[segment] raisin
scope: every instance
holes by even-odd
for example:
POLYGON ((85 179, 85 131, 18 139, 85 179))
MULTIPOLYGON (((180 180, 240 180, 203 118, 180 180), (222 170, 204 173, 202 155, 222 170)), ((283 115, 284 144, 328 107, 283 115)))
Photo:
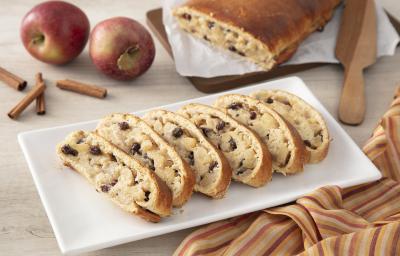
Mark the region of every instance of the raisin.
POLYGON ((244 53, 241 51, 236 52, 241 56, 246 56, 245 53, 244 53))
POLYGON ((207 172, 212 173, 214 169, 215 168, 218 166, 218 162, 216 161, 214 161, 210 163, 209 167, 209 171, 207 172))
POLYGON ((215 26, 215 22, 213 22, 209 21, 208 24, 207 24, 209 29, 211 29, 215 26))
POLYGON ((130 128, 129 124, 126 122, 121 122, 119 123, 118 123, 120 130, 126 130, 130 128))
POLYGON ((275 101, 271 98, 268 98, 265 102, 269 104, 271 104, 275 101))
POLYGON ((229 48, 228 49, 233 52, 237 52, 237 49, 233 46, 229 46, 229 48))
POLYGON ((219 131, 223 129, 224 129, 224 128, 226 124, 225 122, 221 120, 216 126, 216 129, 219 131))
POLYGON ((110 184, 111 186, 115 186, 117 184, 118 180, 114 179, 110 184))
POLYGON ((179 171, 175 169, 174 168, 174 172, 175 176, 174 174, 175 177, 180 177, 179 171))
POLYGON ((91 151, 89 152, 93 155, 100 155, 102 153, 100 148, 97 146, 91 146, 89 151, 91 151))
POLYGON ((257 115, 257 113, 253 111, 251 111, 250 114, 250 119, 252 120, 256 119, 257 115))
POLYGON ((155 171, 155 166, 154 159, 151 158, 145 153, 143 157, 145 158, 143 159, 146 159, 148 164, 148 168, 153 171, 155 171))
POLYGON ((244 167, 240 167, 236 173, 238 175, 240 175, 244 173, 247 169, 244 167))
POLYGON ((190 151, 187 157, 189 160, 189 164, 193 166, 195 163, 194 156, 194 152, 192 151, 190 151))
POLYGON ((102 192, 107 193, 109 191, 110 187, 107 185, 101 185, 101 187, 100 187, 102 192))
POLYGON ((238 102, 233 102, 235 103, 231 103, 228 107, 228 109, 237 110, 243 107, 242 103, 238 102))
POLYGON ((181 18, 182 16, 182 18, 188 20, 189 22, 192 18, 193 17, 189 14, 186 13, 182 14, 181 18))
POLYGON ((134 154, 139 153, 141 146, 140 144, 135 142, 136 143, 133 143, 130 151, 132 155, 136 155, 134 154))
POLYGON ((211 40, 205 35, 203 37, 204 40, 209 41, 211 40))
POLYGON ((176 138, 178 138, 182 136, 183 135, 183 131, 180 127, 176 127, 172 132, 172 135, 176 138))
POLYGON ((308 147, 314 150, 318 148, 314 146, 314 144, 313 146, 309 140, 303 140, 304 144, 308 147))
POLYGON ((211 132, 211 129, 204 127, 199 128, 201 129, 204 135, 204 136, 208 137, 208 133, 211 132))
POLYGON ((237 149, 237 145, 234 139, 231 137, 229 141, 231 151, 235 151, 233 150, 237 149))
POLYGON ((117 160, 114 154, 110 154, 110 157, 111 161, 116 162, 117 162, 117 160))
POLYGON ((149 191, 145 191, 145 197, 144 201, 146 202, 149 201, 149 197, 150 193, 149 191))
POLYGON ((61 150, 64 154, 69 155, 76 156, 78 155, 78 151, 72 148, 70 145, 66 144, 67 145, 62 146, 61 150))

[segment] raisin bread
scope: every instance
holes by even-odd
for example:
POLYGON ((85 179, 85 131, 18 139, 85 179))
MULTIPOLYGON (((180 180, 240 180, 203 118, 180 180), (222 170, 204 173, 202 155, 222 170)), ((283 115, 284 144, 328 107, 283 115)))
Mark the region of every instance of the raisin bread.
POLYGON ((291 174, 301 172, 307 157, 307 152, 299 135, 295 129, 276 112, 260 101, 248 96, 229 94, 218 98, 213 106, 226 111, 236 120, 247 126, 258 134, 264 141, 267 145, 272 157, 272 165, 273 171, 280 172, 284 174, 291 174))
POLYGON ((201 131, 194 124, 184 117, 175 113, 163 110, 155 110, 146 114, 143 118, 149 125, 171 145, 172 145, 181 157, 191 166, 195 173, 196 179, 195 191, 200 192, 214 198, 223 198, 230 183, 232 171, 224 155, 218 150, 206 139, 201 131))
POLYGON ((168 186, 171 190, 173 195, 173 205, 177 207, 182 206, 191 196, 195 183, 195 177, 193 172, 189 166, 168 143, 157 134, 149 125, 139 118, 133 115, 127 114, 117 114, 112 114, 101 120, 96 129, 97 133, 114 144, 137 160, 142 164, 155 172, 161 179, 165 181, 168 186))
POLYGON ((317 163, 323 160, 327 156, 330 141, 327 127, 322 115, 310 105, 299 97, 288 92, 280 90, 264 90, 250 94, 253 97, 262 101, 281 115, 292 125, 296 128, 300 135, 306 148, 310 153, 310 163, 317 163))
POLYGON ((128 155, 94 133, 88 133, 81 131, 77 131, 72 133, 62 142, 57 146, 57 153, 66 166, 70 167, 82 175, 95 187, 97 191, 104 194, 123 209, 128 212, 136 214, 150 221, 157 222, 160 220, 160 216, 167 216, 171 214, 172 200, 172 196, 170 191, 164 182, 159 179, 156 175, 133 159, 128 155))
POLYGON ((257 64, 265 70, 269 70, 275 66, 289 59, 296 51, 301 42, 309 35, 317 29, 321 30, 331 17, 334 9, 341 1, 337 0, 224 0, 189 0, 174 10, 173 14, 177 20, 180 28, 194 36, 202 39, 214 46, 225 49, 240 57, 245 58, 257 64))
POLYGON ((198 104, 190 104, 181 108, 178 112, 193 122, 199 128, 212 144, 222 151, 228 160, 233 172, 231 177, 235 180, 255 187, 259 187, 271 180, 272 173, 271 168, 271 159, 267 148, 262 142, 256 134, 230 117, 224 112, 209 106, 198 104))

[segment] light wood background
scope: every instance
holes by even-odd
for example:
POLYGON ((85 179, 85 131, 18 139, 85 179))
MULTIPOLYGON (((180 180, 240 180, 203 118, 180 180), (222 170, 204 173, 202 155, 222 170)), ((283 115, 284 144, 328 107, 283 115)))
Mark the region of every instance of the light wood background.
MULTIPOLYGON (((23 96, 26 92, 18 92, 0 83, 0 255, 56 255, 60 254, 53 232, 39 198, 28 168, 17 141, 17 133, 28 130, 66 124, 99 118, 111 112, 129 112, 192 98, 202 96, 187 80, 176 73, 172 60, 157 41, 157 57, 152 67, 146 74, 134 81, 124 83, 113 81, 98 73, 90 62, 86 49, 80 57, 69 65, 60 67, 47 65, 33 59, 24 49, 19 39, 19 28, 22 16, 40 1, 30 0, 0 1, 0 66, 25 78, 32 87, 35 72, 42 71, 48 86, 46 94, 47 112, 46 116, 37 116, 34 112, 34 104, 27 109, 17 121, 11 120, 5 115, 23 96), (109 96, 104 101, 59 90, 55 87, 54 81, 63 78, 75 79, 105 86, 109 89, 109 96)), ((360 147, 369 136, 372 129, 391 101, 395 87, 400 81, 400 48, 395 56, 380 58, 376 64, 366 70, 365 75, 367 94, 367 114, 364 123, 358 127, 343 126, 360 147)), ((89 17, 92 27, 101 20, 115 16, 128 16, 145 23, 145 15, 146 11, 159 6, 159 1, 155 0, 130 1, 120 0, 75 1, 71 1, 83 9, 89 17)), ((331 65, 295 74, 303 79, 332 115, 336 116, 342 80, 342 68, 337 65, 331 65)), ((194 229, 189 229, 87 254, 88 255, 170 255, 185 236, 194 229)), ((397 0, 381 1, 391 13, 400 19, 400 6, 397 0)))

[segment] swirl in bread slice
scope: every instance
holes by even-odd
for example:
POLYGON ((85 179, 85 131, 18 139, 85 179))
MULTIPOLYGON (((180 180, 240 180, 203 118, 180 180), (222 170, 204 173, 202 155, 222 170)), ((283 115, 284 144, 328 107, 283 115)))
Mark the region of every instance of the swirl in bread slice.
POLYGON ((276 112, 260 101, 248 96, 233 94, 227 94, 218 98, 213 106, 226 111, 236 120, 247 126, 258 134, 267 145, 272 157, 272 167, 274 171, 286 174, 291 174, 303 171, 303 166, 307 158, 307 152, 299 135, 295 129, 276 112))
POLYGON ((155 110, 146 114, 143 118, 149 125, 171 145, 173 146, 178 153, 191 167, 194 171, 196 176, 196 184, 194 190, 214 198, 223 198, 230 183, 232 172, 230 167, 224 155, 211 144, 205 137, 202 132, 190 121, 184 117, 178 114, 164 110, 155 110))
POLYGON ((223 152, 229 163, 232 169, 232 178, 237 181, 241 182, 254 187, 259 187, 271 180, 272 173, 271 168, 271 159, 267 148, 255 133, 250 130, 236 121, 224 112, 212 107, 200 104, 190 104, 181 108, 178 112, 193 122, 203 133, 206 138, 216 147, 223 152))
POLYGON ((81 131, 77 131, 72 133, 63 141, 57 147, 57 153, 66 166, 70 167, 82 175, 95 187, 98 192, 102 193, 123 209, 128 212, 136 214, 147 220, 154 222, 158 222, 161 216, 167 216, 171 214, 172 200, 172 196, 170 191, 164 182, 148 169, 144 167, 125 153, 94 133, 88 133, 81 131))
POLYGON ((148 124, 138 117, 128 114, 122 114, 116 113, 108 116, 101 120, 96 129, 97 133, 130 155, 142 164, 155 172, 160 178, 166 182, 167 186, 171 189, 173 197, 173 206, 180 207, 191 197, 195 183, 195 177, 193 172, 189 166, 178 154, 172 146, 171 146, 152 129, 148 124))
POLYGON ((321 114, 305 101, 295 95, 285 91, 279 90, 263 90, 251 94, 252 97, 262 101, 281 115, 292 125, 296 128, 300 135, 306 148, 306 150, 310 152, 310 156, 309 163, 317 163, 323 160, 326 156, 328 152, 330 140, 329 137, 329 133, 325 122, 321 114))

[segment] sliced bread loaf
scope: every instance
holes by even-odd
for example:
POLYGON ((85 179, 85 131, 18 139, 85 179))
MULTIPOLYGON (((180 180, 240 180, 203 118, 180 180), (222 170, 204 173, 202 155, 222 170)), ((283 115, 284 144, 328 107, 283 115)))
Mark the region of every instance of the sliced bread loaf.
POLYGON ((141 119, 133 115, 127 114, 120 114, 116 113, 108 116, 101 120, 96 129, 97 133, 130 155, 142 164, 152 170, 163 180, 164 180, 172 192, 173 198, 173 205, 178 207, 183 205, 191 196, 195 182, 195 177, 193 172, 189 166, 178 154, 172 146, 171 146, 163 139, 146 123, 141 119))
POLYGON ((292 125, 296 128, 300 135, 306 148, 310 153, 310 163, 317 163, 323 160, 327 156, 330 141, 329 134, 326 124, 321 114, 305 101, 295 95, 285 91, 279 90, 263 90, 251 94, 252 97, 262 101, 281 115, 292 125))
POLYGON ((196 179, 195 191, 200 192, 214 198, 222 198, 230 184, 232 171, 224 155, 218 150, 206 139, 201 131, 191 121, 180 115, 169 111, 161 110, 155 110, 146 114, 143 118, 149 125, 171 145, 173 146, 178 153, 191 167, 195 173, 196 179))
POLYGON ((72 133, 62 142, 57 146, 57 153, 66 166, 70 167, 82 175, 95 187, 97 191, 104 194, 123 209, 128 212, 136 214, 149 221, 158 222, 161 216, 167 216, 171 214, 172 200, 172 196, 170 191, 166 184, 162 181, 152 172, 148 169, 144 167, 125 153, 94 133, 88 133, 81 131, 77 131, 72 133))
POLYGON ((267 145, 272 157, 272 167, 274 171, 286 174, 291 174, 303 171, 303 166, 307 158, 307 152, 299 135, 295 129, 276 112, 260 101, 248 96, 233 94, 227 94, 218 98, 214 106, 227 112, 234 119, 247 126, 258 134, 264 141, 267 145))
POLYGON ((237 181, 256 187, 261 186, 270 181, 272 173, 271 168, 271 159, 267 148, 255 133, 250 130, 236 121, 224 112, 209 106, 198 104, 190 104, 181 108, 178 112, 193 122, 201 130, 206 138, 225 155, 233 171, 232 178, 237 181))

